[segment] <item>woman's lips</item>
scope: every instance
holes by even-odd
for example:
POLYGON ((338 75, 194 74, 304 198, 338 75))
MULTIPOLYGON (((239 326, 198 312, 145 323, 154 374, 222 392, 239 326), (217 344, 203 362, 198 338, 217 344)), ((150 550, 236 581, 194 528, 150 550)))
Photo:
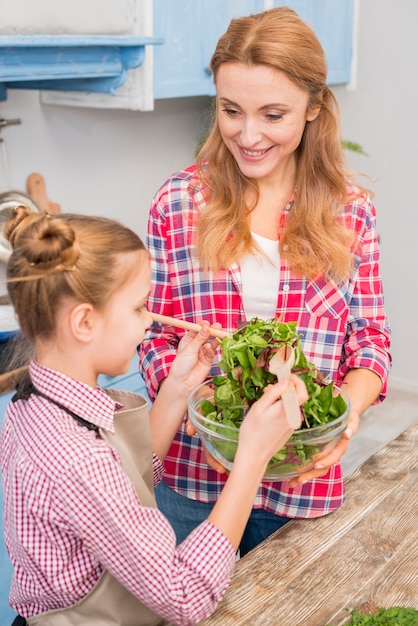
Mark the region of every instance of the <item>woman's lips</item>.
POLYGON ((240 146, 239 148, 240 152, 244 159, 253 161, 262 160, 267 153, 271 150, 271 147, 266 149, 258 150, 252 150, 246 149, 240 146))

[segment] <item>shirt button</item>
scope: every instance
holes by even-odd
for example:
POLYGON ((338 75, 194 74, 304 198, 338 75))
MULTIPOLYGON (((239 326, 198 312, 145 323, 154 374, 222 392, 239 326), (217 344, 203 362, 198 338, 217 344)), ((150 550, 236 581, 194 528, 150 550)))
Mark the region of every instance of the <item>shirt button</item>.
POLYGON ((284 286, 283 284, 283 290, 284 292, 288 292, 290 288, 289 284, 285 284, 284 286))

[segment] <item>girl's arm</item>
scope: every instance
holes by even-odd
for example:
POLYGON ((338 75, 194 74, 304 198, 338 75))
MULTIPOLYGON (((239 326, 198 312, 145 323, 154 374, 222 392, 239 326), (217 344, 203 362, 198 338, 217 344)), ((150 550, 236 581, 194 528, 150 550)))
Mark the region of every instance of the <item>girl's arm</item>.
POLYGON ((205 379, 208 374, 214 358, 215 350, 219 345, 217 339, 210 341, 209 322, 202 322, 202 329, 197 333, 191 331, 187 333, 180 343, 177 356, 167 377, 162 385, 150 411, 150 419, 154 453, 163 461, 186 412, 188 398, 192 390, 205 379))
POLYGON ((289 427, 280 398, 288 384, 295 384, 299 404, 303 404, 308 398, 306 387, 300 378, 293 375, 290 383, 285 380, 265 388, 263 396, 252 406, 240 428, 238 446, 233 465, 227 481, 208 519, 213 524, 227 537, 237 551, 253 506, 256 495, 269 460, 286 442, 294 431, 289 427))
MULTIPOLYGON (((284 444, 293 433, 287 422, 280 397, 289 382, 285 380, 266 388, 262 397, 252 406, 240 428, 238 446, 233 467, 222 492, 209 517, 209 521, 225 535, 236 550, 240 542, 253 506, 254 500, 269 460, 284 444)), ((187 398, 195 386, 204 380, 208 373, 214 356, 214 346, 218 345, 216 341, 207 343, 209 336, 209 323, 205 322, 200 333, 189 332, 180 343, 178 355, 167 378, 162 386, 151 410, 151 426, 154 450, 161 460, 164 459, 187 408, 187 398)), ((291 383, 295 385, 300 405, 308 398, 305 385, 299 377, 293 375, 291 383)))

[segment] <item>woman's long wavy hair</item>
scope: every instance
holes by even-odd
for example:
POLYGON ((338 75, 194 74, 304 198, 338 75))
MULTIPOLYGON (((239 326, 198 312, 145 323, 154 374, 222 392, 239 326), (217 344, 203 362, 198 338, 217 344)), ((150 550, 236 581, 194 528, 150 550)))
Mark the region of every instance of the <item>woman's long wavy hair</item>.
MULTIPOLYGON (((313 30, 292 9, 281 7, 268 11, 232 20, 227 31, 219 40, 210 63, 215 83, 219 67, 224 63, 239 63, 251 66, 262 65, 284 72, 289 79, 309 94, 308 109, 320 107, 319 115, 312 122, 307 122, 297 153, 296 196, 280 241, 280 253, 284 256, 295 273, 312 279, 321 276, 330 277, 338 281, 346 276, 352 263, 352 233, 337 218, 340 207, 347 201, 346 172, 340 133, 339 107, 334 96, 326 84, 327 67, 324 51, 313 30)), ((204 268, 213 270, 225 269, 246 253, 254 250, 249 225, 249 214, 256 205, 259 195, 257 181, 244 176, 223 140, 216 117, 212 127, 197 156, 197 166, 203 181, 207 186, 207 205, 199 219, 197 235, 197 249, 204 268), (249 188, 255 191, 255 201, 248 206, 249 188)))

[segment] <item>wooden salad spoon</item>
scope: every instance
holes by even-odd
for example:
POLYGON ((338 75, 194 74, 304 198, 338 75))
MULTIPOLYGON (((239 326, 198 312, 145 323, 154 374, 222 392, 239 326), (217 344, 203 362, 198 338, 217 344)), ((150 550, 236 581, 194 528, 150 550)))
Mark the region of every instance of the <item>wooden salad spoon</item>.
MULTIPOLYGON (((173 326, 177 328, 199 332, 202 327, 200 324, 190 322, 176 318, 167 316, 149 311, 150 314, 153 320, 160 323, 173 326)), ((225 337, 231 336, 231 334, 224 330, 214 328, 210 327, 211 336, 216 337, 222 339, 225 337)))

